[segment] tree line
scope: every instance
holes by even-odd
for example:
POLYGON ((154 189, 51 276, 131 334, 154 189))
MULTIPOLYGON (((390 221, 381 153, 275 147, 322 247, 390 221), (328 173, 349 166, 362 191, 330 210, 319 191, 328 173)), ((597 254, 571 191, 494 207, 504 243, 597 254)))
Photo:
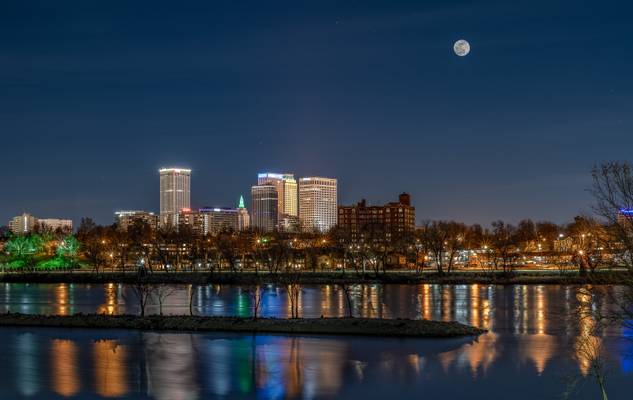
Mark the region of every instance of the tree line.
POLYGON ((260 272, 321 271, 332 270, 383 273, 390 269, 431 270, 443 275, 464 268, 510 273, 517 268, 535 265, 565 270, 574 268, 584 275, 604 266, 633 266, 632 214, 626 214, 623 210, 633 209, 631 201, 631 170, 628 164, 612 163, 596 167, 593 172, 594 182, 592 190, 596 198, 595 215, 577 217, 569 224, 561 225, 546 221, 521 220, 518 225, 496 220, 489 228, 478 224, 470 225, 454 221, 425 221, 412 232, 391 232, 378 225, 364 225, 353 231, 337 227, 326 233, 304 233, 241 231, 224 230, 216 234, 198 235, 188 226, 152 228, 143 221, 136 221, 124 229, 116 225, 102 226, 87 218, 82 220, 75 235, 48 232, 6 237, 3 248, 3 267, 18 270, 85 267, 97 271, 125 271, 141 269, 145 271, 190 271, 201 270, 238 272, 244 270, 260 272))

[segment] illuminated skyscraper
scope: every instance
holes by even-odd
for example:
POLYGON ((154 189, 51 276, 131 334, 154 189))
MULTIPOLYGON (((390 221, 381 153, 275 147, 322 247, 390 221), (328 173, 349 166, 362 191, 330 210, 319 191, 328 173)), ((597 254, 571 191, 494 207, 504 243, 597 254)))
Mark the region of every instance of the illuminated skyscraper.
POLYGON ((252 221, 253 227, 265 232, 271 232, 277 229, 278 217, 278 195, 276 186, 271 183, 265 183, 265 184, 253 186, 251 190, 252 206, 252 221))
POLYGON ((299 215, 301 230, 305 232, 314 232, 312 231, 326 232, 337 225, 337 179, 318 177, 304 177, 299 180, 299 215))
POLYGON ((278 199, 278 214, 277 218, 278 222, 278 227, 283 230, 292 230, 294 225, 297 225, 298 219, 298 186, 293 174, 261 173, 258 176, 258 185, 269 184, 274 185, 277 191, 278 199))
POLYGON ((238 230, 241 231, 247 230, 250 226, 250 217, 248 211, 245 206, 243 196, 240 196, 239 204, 237 209, 238 213, 238 230))
POLYGON ((190 184, 191 170, 180 168, 163 168, 159 170, 160 176, 160 224, 165 225, 170 224, 174 226, 178 226, 178 214, 181 209, 190 209, 190 184))

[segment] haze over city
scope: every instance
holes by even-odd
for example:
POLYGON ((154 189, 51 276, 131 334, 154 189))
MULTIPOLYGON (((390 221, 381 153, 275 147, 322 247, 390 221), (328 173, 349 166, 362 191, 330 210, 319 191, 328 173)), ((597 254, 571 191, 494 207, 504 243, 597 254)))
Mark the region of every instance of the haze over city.
POLYGON ((590 168, 605 159, 630 159, 633 57, 628 49, 633 31, 629 2, 611 2, 602 8, 590 3, 537 1, 523 2, 375 2, 188 2, 175 8, 172 2, 37 2, 7 1, 0 8, 0 120, 4 161, 0 176, 5 188, 0 207, 0 222, 23 212, 78 220, 86 215, 101 223, 111 223, 115 209, 158 209, 158 167, 176 165, 192 168, 192 204, 235 206, 240 194, 247 196, 258 171, 292 172, 299 176, 331 176, 339 180, 339 204, 352 204, 363 198, 380 205, 403 191, 410 192, 419 219, 453 219, 486 224, 497 219, 516 221, 525 217, 565 222, 590 206, 590 168), (472 49, 466 57, 457 57, 452 48, 457 39, 467 39, 472 49))

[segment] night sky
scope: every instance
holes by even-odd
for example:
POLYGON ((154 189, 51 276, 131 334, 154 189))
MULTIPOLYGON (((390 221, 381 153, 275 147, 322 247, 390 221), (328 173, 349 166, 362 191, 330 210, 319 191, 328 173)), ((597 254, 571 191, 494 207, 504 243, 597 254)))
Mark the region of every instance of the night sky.
POLYGON ((346 205, 366 197, 371 203, 391 201, 402 191, 411 192, 419 219, 453 219, 486 224, 500 218, 515 222, 526 217, 564 222, 590 207, 590 168, 603 160, 633 160, 633 3, 606 1, 318 1, 54 1, 5 0, 0 3, 0 133, 2 153, 0 204, 0 226, 24 210, 40 217, 92 217, 99 223, 111 223, 115 209, 158 209, 158 167, 167 166, 192 167, 192 206, 235 206, 240 194, 248 195, 258 172, 269 171, 339 178, 339 202, 346 205), (451 49, 454 42, 464 37, 473 47, 468 57, 457 57, 451 49))

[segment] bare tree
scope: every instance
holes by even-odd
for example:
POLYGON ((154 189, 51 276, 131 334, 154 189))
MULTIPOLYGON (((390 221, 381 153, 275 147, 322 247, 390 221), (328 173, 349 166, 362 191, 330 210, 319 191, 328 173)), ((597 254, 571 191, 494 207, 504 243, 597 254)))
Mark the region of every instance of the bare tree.
POLYGON ((151 256, 155 255, 165 271, 169 272, 173 268, 178 268, 180 250, 178 238, 179 232, 171 225, 164 225, 154 232, 144 232, 145 235, 148 235, 145 240, 152 244, 141 246, 140 248, 145 257, 151 260, 151 256))
POLYGON ((586 365, 587 369, 591 374, 600 388, 601 396, 601 400, 608 400, 606 389, 607 363, 602 346, 601 342, 597 336, 591 335, 584 335, 579 338, 575 344, 576 356, 582 364, 586 365))
POLYGON ((291 308, 291 318, 299 318, 299 303, 301 291, 301 285, 299 284, 300 278, 300 273, 297 271, 293 271, 286 274, 285 279, 287 293, 291 308))
POLYGON ((580 275, 585 275, 589 272, 593 272, 598 268, 607 263, 606 251, 610 251, 612 242, 606 228, 600 223, 591 217, 581 216, 577 216, 572 224, 568 225, 568 235, 572 241, 572 260, 578 267, 580 275))
POLYGON ((492 223, 493 228, 490 242, 490 246, 492 258, 492 262, 496 270, 499 266, 505 274, 511 271, 512 262, 518 253, 516 253, 518 240, 517 231, 515 227, 502 221, 497 221, 492 223))
POLYGON ((140 312, 141 317, 145 316, 146 307, 149 303, 153 292, 154 291, 150 284, 148 284, 144 278, 140 278, 135 281, 130 287, 132 294, 139 306, 140 312))
POLYGON ((271 275, 278 273, 284 265, 287 265, 292 250, 289 238, 287 234, 279 232, 274 232, 274 233, 258 237, 255 241, 254 255, 257 262, 266 267, 271 275))
POLYGON ((160 284, 154 287, 154 292, 158 301, 159 307, 159 315, 163 316, 163 305, 165 300, 174 293, 176 289, 173 285, 169 284, 160 284))
MULTIPOLYGON (((595 297, 594 289, 591 285, 578 289, 577 296, 579 303, 576 311, 579 324, 579 333, 574 345, 575 357, 579 363, 582 375, 591 375, 599 386, 602 400, 608 400, 606 388, 607 366, 607 357, 602 345, 598 330, 600 326, 599 314, 593 311, 597 309, 593 304, 595 297)), ((570 397, 567 392, 565 398, 570 397)))
POLYGON ((106 249, 106 242, 104 228, 95 224, 91 218, 83 218, 77 232, 77 238, 82 244, 81 248, 85 258, 92 266, 94 272, 98 274, 106 261, 105 251, 106 249))
MULTIPOLYGON (((608 298, 608 303, 612 305, 609 309, 605 311, 598 308, 592 309, 592 316, 599 322, 601 326, 615 326, 624 328, 626 330, 633 331, 633 277, 625 277, 617 286, 613 286, 606 294, 608 298)), ((598 289, 592 289, 595 291, 598 289)))
MULTIPOLYGON (((595 167, 592 171, 593 183, 591 191, 595 199, 594 210, 606 223, 606 229, 610 244, 609 253, 614 255, 613 263, 617 263, 628 268, 629 272, 633 272, 633 167, 630 163, 618 162, 609 162, 595 167)), ((615 326, 633 330, 633 278, 630 274, 621 279, 620 285, 612 287, 607 293, 611 306, 606 312, 597 308, 593 311, 598 322, 604 326, 615 326)), ((606 398, 603 380, 598 379, 604 400, 606 398)), ((597 363, 593 371, 600 371, 601 363, 597 363)))
POLYGON ((633 272, 633 167, 630 163, 610 162, 595 167, 592 171, 593 183, 591 191, 595 199, 594 211, 604 219, 609 226, 616 242, 614 250, 617 255, 617 261, 633 272))
POLYGON ((261 309, 261 304, 263 292, 262 288, 258 285, 252 285, 245 288, 251 300, 252 308, 252 314, 253 320, 257 320, 259 318, 261 309))
POLYGON ((189 308, 189 315, 193 317, 193 311, 195 296, 196 289, 196 285, 190 284, 188 288, 189 308))
POLYGON ((216 244, 219 254, 224 261, 229 265, 231 272, 237 272, 237 266, 236 261, 238 257, 238 245, 235 234, 229 230, 222 230, 216 237, 216 244))
POLYGON ((135 221, 133 225, 128 228, 127 237, 128 235, 128 241, 126 253, 128 252, 134 255, 139 259, 143 260, 144 268, 151 272, 153 269, 152 267, 153 253, 162 248, 160 243, 156 241, 157 232, 154 232, 149 225, 143 221, 135 221))
POLYGON ((353 291, 352 285, 344 283, 339 285, 340 286, 345 298, 347 311, 347 315, 349 318, 353 318, 353 314, 352 293, 352 289, 353 291))
POLYGON ((330 231, 329 234, 330 249, 336 257, 336 259, 340 260, 342 269, 344 274, 349 260, 352 265, 354 259, 351 255, 353 250, 352 236, 350 231, 337 226, 330 231))
POLYGON ((463 248, 466 229, 465 225, 452 221, 427 221, 422 228, 421 237, 426 247, 430 253, 435 264, 439 274, 452 271, 459 251, 463 248))
POLYGON ((556 224, 552 222, 546 221, 541 221, 536 223, 536 232, 538 239, 543 245, 543 249, 547 251, 555 251, 554 244, 557 239, 558 239, 561 232, 561 228, 556 224))

